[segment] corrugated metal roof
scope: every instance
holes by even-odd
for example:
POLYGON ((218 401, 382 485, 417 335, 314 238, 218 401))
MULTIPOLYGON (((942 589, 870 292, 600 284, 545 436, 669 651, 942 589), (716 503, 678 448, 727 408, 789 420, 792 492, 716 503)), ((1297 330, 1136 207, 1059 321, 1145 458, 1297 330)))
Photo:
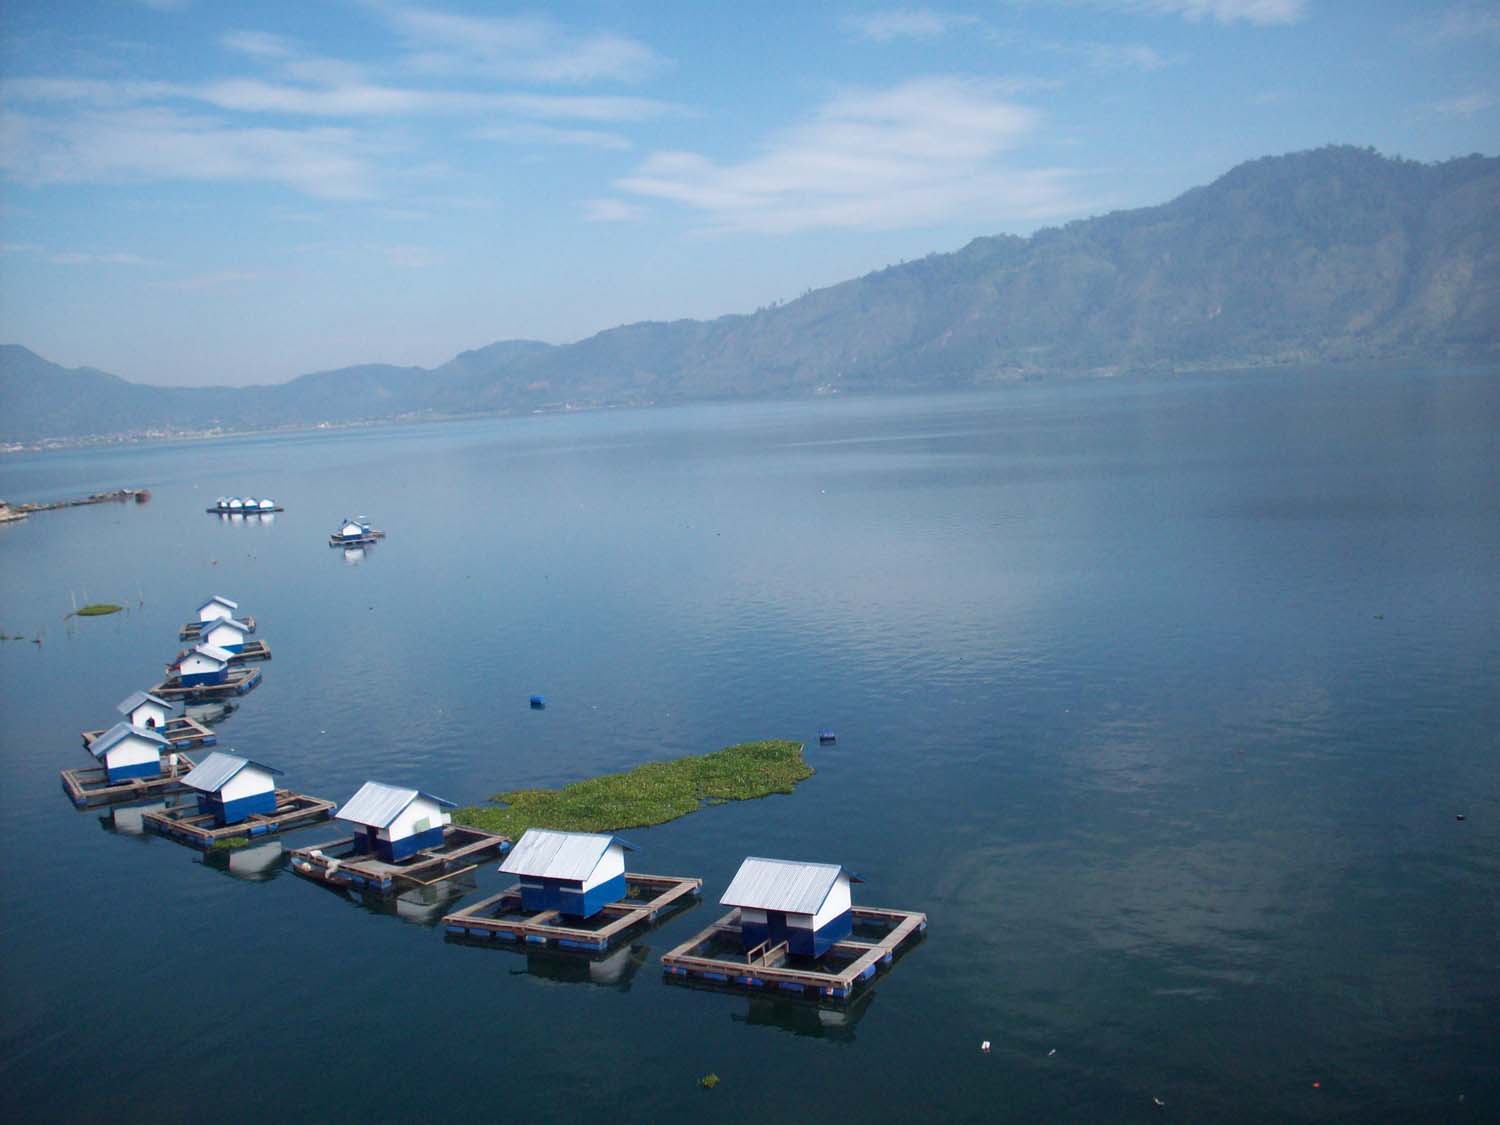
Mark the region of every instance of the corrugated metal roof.
POLYGON ((527 830, 499 868, 501 872, 527 876, 573 880, 584 880, 589 876, 612 844, 618 844, 629 850, 634 850, 632 845, 614 836, 533 828, 527 830))
POLYGON ((337 819, 379 828, 387 827, 406 807, 416 796, 422 796, 444 807, 453 808, 455 804, 416 789, 397 787, 371 781, 365 783, 361 788, 335 815, 337 819))
POLYGON ((127 737, 133 734, 156 743, 162 747, 169 747, 170 743, 156 731, 140 728, 125 722, 118 722, 94 741, 89 748, 96 758, 101 758, 107 751, 127 737))
POLYGON ((200 610, 207 608, 215 603, 224 605, 232 611, 238 610, 238 603, 220 595, 215 594, 199 606, 200 610))
POLYGON ((147 701, 155 703, 169 711, 173 710, 173 705, 167 701, 147 692, 138 690, 121 702, 117 707, 117 711, 122 714, 128 714, 147 701))
POLYGON ((234 654, 229 651, 219 647, 207 644, 199 644, 194 647, 193 652, 225 664, 231 660, 234 654))
POLYGON ((213 751, 183 778, 184 784, 204 792, 216 792, 237 775, 244 766, 251 765, 276 775, 282 771, 234 754, 220 751, 213 751))
POLYGON ((245 622, 232 617, 218 620, 205 627, 204 631, 209 632, 224 626, 228 626, 244 633, 250 632, 250 626, 245 622))
POLYGON ((860 881, 858 877, 837 864, 808 863, 750 857, 746 858, 720 901, 723 905, 815 915, 842 872, 853 881, 860 881))

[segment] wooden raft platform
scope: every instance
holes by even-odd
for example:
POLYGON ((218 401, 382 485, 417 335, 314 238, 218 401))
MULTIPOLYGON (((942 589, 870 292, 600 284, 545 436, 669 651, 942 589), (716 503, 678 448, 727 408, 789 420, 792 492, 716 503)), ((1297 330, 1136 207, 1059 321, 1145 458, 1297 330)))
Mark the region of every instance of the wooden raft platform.
POLYGON ((252 838, 325 819, 335 807, 335 802, 285 790, 276 790, 276 812, 268 814, 253 814, 236 823, 222 826, 214 826, 212 814, 197 812, 197 803, 147 812, 142 819, 144 828, 202 849, 210 848, 216 842, 238 836, 252 838))
POLYGON ((698 895, 703 881, 695 878, 659 876, 626 872, 625 876, 627 891, 652 892, 649 899, 628 897, 600 908, 606 920, 597 930, 563 923, 559 911, 551 910, 523 916, 520 884, 462 910, 445 916, 443 921, 449 933, 481 938, 491 938, 545 945, 551 943, 560 948, 602 953, 616 937, 644 922, 654 922, 664 909, 690 895, 698 895))
POLYGON ((228 515, 238 515, 245 516, 284 512, 284 507, 278 505, 268 508, 259 507, 251 508, 234 508, 211 506, 205 509, 207 514, 228 515))
POLYGON ((183 686, 180 682, 180 677, 172 677, 150 689, 150 693, 165 699, 183 698, 200 699, 246 694, 259 684, 262 674, 259 667, 232 667, 225 682, 220 684, 202 684, 183 686))
POLYGON ((137 800, 181 787, 182 779, 196 764, 184 754, 177 754, 175 764, 169 760, 172 754, 162 759, 160 776, 153 778, 137 778, 111 784, 107 778, 107 770, 102 767, 88 767, 61 770, 60 775, 63 788, 78 809, 95 805, 137 800))
MULTIPOLYGON (((205 622, 193 621, 183 625, 179 632, 179 640, 185 641, 196 640, 200 637, 205 622)), ((256 629, 256 622, 253 616, 248 615, 240 619, 248 627, 250 632, 254 633, 256 629)))
POLYGON ((444 841, 440 847, 423 849, 402 863, 388 863, 366 852, 356 850, 358 837, 352 835, 291 851, 291 867, 298 874, 337 886, 349 886, 389 893, 398 882, 428 886, 474 869, 478 863, 468 863, 453 869, 467 860, 476 860, 487 852, 508 851, 512 842, 509 837, 485 832, 462 825, 447 825, 444 829, 444 841))
POLYGON ((386 535, 385 531, 373 530, 363 536, 347 538, 342 538, 335 533, 330 535, 329 540, 330 547, 339 547, 369 545, 384 539, 386 535))
POLYGON ((738 945, 741 931, 738 908, 661 957, 666 975, 755 989, 772 986, 792 992, 839 1000, 848 999, 856 983, 874 976, 879 965, 890 966, 899 947, 926 931, 927 920, 925 913, 855 906, 851 909, 855 923, 885 925, 888 933, 877 943, 850 938, 835 943, 819 963, 838 960, 841 968, 786 968, 785 944, 732 959, 698 955, 702 948, 717 939, 731 939, 738 945))
MULTIPOLYGON (((168 740, 175 749, 186 749, 216 745, 217 737, 214 731, 196 720, 184 716, 170 719, 161 727, 155 728, 155 732, 168 740)), ((107 732, 103 730, 81 732, 84 748, 89 748, 96 739, 107 732)))

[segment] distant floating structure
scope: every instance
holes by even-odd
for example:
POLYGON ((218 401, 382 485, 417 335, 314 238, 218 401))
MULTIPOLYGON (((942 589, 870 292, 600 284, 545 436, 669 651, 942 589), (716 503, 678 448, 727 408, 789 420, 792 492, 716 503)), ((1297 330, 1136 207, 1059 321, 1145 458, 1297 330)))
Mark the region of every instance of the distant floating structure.
POLYGON ((256 632, 256 622, 253 616, 239 614, 239 604, 221 595, 215 594, 200 605, 195 612, 195 618, 182 626, 179 632, 179 639, 185 641, 202 639, 205 626, 219 621, 230 620, 242 625, 250 633, 256 632))
POLYGON ((329 546, 340 547, 372 544, 386 537, 384 531, 374 529, 360 517, 352 519, 346 518, 337 530, 329 536, 329 546))
POLYGON ((455 804, 415 789, 367 781, 334 815, 356 829, 354 835, 292 852, 292 866, 298 873, 338 885, 389 891, 399 879, 426 885, 473 869, 474 863, 455 871, 456 864, 488 852, 509 849, 510 838, 451 823, 450 810, 455 804), (437 871, 436 880, 428 876, 437 871))
POLYGON ((205 510, 211 514, 234 515, 267 514, 281 512, 285 510, 273 500, 268 498, 243 497, 219 497, 213 506, 205 510))
POLYGON ((546 703, 544 696, 537 694, 532 694, 529 698, 529 705, 531 709, 538 710, 545 709, 546 703))
POLYGON ((185 786, 197 792, 196 805, 169 807, 146 813, 141 820, 145 828, 204 849, 232 836, 250 838, 327 818, 334 802, 276 788, 275 776, 282 771, 232 753, 215 750, 181 780, 185 786))
POLYGON ((828 745, 836 743, 837 740, 835 731, 830 728, 819 729, 818 736, 819 745, 828 745))
POLYGON ((641 923, 657 921, 663 910, 699 894, 700 879, 633 874, 625 872, 624 852, 635 848, 616 836, 533 828, 525 833, 498 870, 518 877, 520 882, 501 893, 443 919, 449 934, 556 946, 565 949, 602 952, 616 939, 641 923))
POLYGON ((720 901, 734 910, 661 958, 668 979, 693 980, 752 988, 773 987, 832 1000, 848 1000, 857 982, 873 978, 879 965, 892 965, 896 951, 926 930, 926 915, 915 912, 852 906, 851 883, 863 880, 839 865, 747 857, 720 901), (854 926, 882 932, 877 941, 855 940, 854 926))
MULTIPOLYGON (((175 749, 181 750, 201 746, 212 746, 216 741, 216 736, 212 730, 189 716, 175 716, 173 704, 149 692, 137 691, 121 702, 116 708, 125 718, 125 723, 160 735, 175 749)), ((82 737, 85 748, 90 749, 106 730, 83 731, 82 737)))

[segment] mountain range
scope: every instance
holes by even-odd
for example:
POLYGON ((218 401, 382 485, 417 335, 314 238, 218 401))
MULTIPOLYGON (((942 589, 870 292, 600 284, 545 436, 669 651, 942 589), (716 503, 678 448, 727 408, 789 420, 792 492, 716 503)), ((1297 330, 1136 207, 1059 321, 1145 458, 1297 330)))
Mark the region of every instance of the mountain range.
POLYGON ((17 345, 0 345, 0 441, 17 442, 168 430, 236 430, 435 416, 823 393, 983 386, 1014 379, 1397 360, 1480 361, 1500 358, 1500 158, 1472 156, 1431 164, 1381 156, 1371 149, 1333 146, 1247 162, 1165 204, 1082 220, 1031 235, 978 237, 961 249, 894 266, 746 315, 625 325, 564 346, 512 339, 467 352, 434 369, 373 364, 305 375, 284 384, 228 388, 166 388, 132 383, 93 368, 64 369, 17 345))

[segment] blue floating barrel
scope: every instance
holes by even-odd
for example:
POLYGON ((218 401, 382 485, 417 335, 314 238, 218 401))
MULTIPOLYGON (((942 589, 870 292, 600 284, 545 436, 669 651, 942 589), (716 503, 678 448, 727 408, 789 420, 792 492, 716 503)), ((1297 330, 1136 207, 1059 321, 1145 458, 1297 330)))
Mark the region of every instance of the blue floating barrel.
POLYGON ((836 733, 830 728, 824 728, 818 731, 818 740, 820 745, 828 745, 836 742, 836 733))
POLYGON ((529 698, 529 704, 531 708, 537 710, 544 709, 546 705, 544 696, 538 694, 532 694, 529 698))

